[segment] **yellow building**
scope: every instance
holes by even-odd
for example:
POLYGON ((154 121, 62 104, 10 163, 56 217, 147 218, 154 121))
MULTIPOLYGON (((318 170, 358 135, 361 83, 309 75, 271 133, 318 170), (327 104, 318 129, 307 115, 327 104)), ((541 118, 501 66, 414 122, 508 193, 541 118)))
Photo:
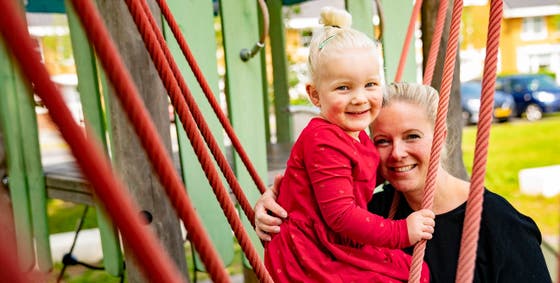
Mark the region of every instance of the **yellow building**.
MULTIPOLYGON (((513 73, 525 73, 548 72, 555 74, 557 81, 560 81, 560 0, 504 0, 504 8, 501 35, 498 73, 508 74, 513 73)), ((461 79, 464 80, 481 77, 486 43, 486 36, 488 25, 488 17, 490 5, 488 0, 472 0, 465 2, 462 21, 463 25, 461 39, 461 79)))

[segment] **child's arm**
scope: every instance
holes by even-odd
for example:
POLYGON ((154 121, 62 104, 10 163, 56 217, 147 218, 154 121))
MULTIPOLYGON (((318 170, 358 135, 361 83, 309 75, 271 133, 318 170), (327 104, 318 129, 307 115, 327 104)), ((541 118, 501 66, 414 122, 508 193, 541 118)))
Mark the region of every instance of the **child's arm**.
POLYGON ((321 131, 310 142, 305 144, 305 162, 312 186, 313 193, 322 216, 328 226, 334 231, 361 243, 392 248, 403 248, 409 246, 410 242, 406 220, 388 220, 367 211, 365 201, 356 199, 354 190, 353 169, 352 163, 355 159, 353 146, 349 144, 347 139, 335 132, 321 131), (357 205, 360 201, 365 203, 357 205))

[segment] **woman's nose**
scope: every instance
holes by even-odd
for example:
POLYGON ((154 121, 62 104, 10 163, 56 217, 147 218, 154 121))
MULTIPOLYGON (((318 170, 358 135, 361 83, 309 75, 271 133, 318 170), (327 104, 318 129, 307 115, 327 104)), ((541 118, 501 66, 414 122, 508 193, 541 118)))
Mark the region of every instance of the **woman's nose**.
POLYGON ((394 140, 391 154, 394 159, 399 159, 403 158, 407 155, 406 151, 406 147, 402 142, 398 141, 395 141, 394 140))

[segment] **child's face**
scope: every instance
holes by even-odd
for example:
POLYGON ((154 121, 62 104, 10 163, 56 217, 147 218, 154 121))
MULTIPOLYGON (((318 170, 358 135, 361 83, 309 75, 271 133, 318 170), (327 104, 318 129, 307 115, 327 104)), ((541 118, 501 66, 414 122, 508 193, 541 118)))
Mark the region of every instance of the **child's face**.
POLYGON ((368 127, 378 115, 382 102, 381 80, 379 72, 379 64, 374 48, 355 48, 341 50, 332 50, 322 59, 317 68, 314 84, 308 85, 307 90, 311 100, 316 106, 320 107, 322 117, 332 123, 339 126, 350 135, 357 138, 360 131, 368 127))

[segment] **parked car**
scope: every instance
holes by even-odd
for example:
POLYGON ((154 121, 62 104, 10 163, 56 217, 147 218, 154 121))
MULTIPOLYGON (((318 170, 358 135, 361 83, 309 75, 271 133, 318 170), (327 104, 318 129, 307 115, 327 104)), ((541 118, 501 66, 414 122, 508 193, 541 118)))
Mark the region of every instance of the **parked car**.
MULTIPOLYGON (((476 80, 461 83, 461 97, 462 113, 465 125, 474 124, 478 123, 479 117, 480 103, 482 88, 481 82, 476 80)), ((513 97, 497 90, 494 95, 494 110, 493 115, 494 119, 500 122, 508 121, 512 115, 515 105, 513 97)))
POLYGON ((528 120, 532 121, 542 119, 543 113, 547 113, 560 111, 560 86, 550 77, 544 74, 524 74, 522 75, 516 75, 502 76, 498 77, 496 84, 496 89, 504 92, 513 96, 516 104, 515 115, 519 117, 523 116, 528 120))

